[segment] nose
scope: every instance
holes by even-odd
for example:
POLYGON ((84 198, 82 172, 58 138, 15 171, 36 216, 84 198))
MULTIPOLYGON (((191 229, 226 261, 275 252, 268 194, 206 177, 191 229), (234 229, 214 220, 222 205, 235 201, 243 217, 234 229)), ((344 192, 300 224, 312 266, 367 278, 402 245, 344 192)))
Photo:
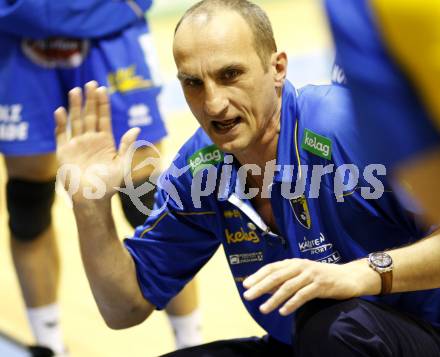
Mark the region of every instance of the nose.
POLYGON ((218 117, 227 109, 229 102, 222 89, 214 84, 210 84, 205 86, 205 93, 204 110, 207 115, 211 117, 218 117))

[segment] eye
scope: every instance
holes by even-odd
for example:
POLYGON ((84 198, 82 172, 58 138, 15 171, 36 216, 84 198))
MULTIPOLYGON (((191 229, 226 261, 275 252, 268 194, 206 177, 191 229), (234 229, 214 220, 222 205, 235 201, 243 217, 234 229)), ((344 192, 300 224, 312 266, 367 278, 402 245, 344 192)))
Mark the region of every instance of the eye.
POLYGON ((240 70, 236 69, 227 69, 223 74, 223 79, 227 81, 230 81, 237 78, 242 72, 240 70))
POLYGON ((202 81, 198 79, 193 79, 189 78, 184 80, 183 85, 186 87, 194 88, 199 87, 203 85, 203 83, 202 81))

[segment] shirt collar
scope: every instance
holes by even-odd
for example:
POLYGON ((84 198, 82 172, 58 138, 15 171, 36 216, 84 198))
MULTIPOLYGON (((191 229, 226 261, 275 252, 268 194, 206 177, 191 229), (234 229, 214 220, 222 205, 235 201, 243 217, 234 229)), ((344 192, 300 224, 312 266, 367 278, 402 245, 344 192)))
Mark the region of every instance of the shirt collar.
POLYGON ((291 165, 295 165, 293 175, 295 178, 297 167, 297 155, 299 155, 296 131, 297 119, 297 90, 290 82, 286 80, 283 90, 282 97, 282 103, 280 123, 280 132, 277 149, 277 157, 276 161, 277 165, 280 165, 281 170, 276 172, 274 176, 274 181, 276 182, 291 181, 292 176, 285 173, 286 166, 291 165))

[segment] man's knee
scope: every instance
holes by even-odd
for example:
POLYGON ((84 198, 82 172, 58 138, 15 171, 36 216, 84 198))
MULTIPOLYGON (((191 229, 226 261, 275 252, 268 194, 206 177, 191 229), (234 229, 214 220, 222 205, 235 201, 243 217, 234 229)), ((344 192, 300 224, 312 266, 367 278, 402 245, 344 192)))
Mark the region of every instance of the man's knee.
POLYGON ((31 241, 35 239, 49 227, 51 223, 51 208, 54 200, 55 184, 55 179, 44 182, 37 182, 14 178, 9 178, 7 185, 7 206, 9 214, 9 225, 13 238, 22 241, 31 241))
POLYGON ((358 299, 349 299, 351 300, 341 301, 318 300, 310 303, 300 310, 296 324, 296 331, 295 346, 298 356, 319 356, 328 355, 355 356, 369 356, 378 355, 385 356, 392 355, 388 346, 384 342, 381 329, 375 318, 374 314, 371 310, 374 305, 365 301, 358 299))

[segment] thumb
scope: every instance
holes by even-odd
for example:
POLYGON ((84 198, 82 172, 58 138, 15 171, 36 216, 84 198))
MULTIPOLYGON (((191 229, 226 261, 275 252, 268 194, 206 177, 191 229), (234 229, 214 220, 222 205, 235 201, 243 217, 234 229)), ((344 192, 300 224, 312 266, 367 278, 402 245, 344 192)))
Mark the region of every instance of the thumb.
POLYGON ((124 156, 129 148, 136 140, 141 131, 140 128, 135 127, 129 130, 123 135, 120 142, 119 149, 118 153, 120 157, 124 157, 124 156))

